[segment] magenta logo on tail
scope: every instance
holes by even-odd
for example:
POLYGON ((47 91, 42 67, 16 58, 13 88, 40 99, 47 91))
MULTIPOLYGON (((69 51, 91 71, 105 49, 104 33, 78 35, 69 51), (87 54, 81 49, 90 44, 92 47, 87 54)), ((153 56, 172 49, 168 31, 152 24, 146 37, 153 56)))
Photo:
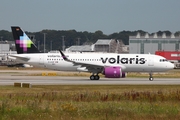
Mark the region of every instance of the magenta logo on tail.
POLYGON ((23 52, 27 52, 27 48, 31 48, 31 44, 33 44, 31 40, 29 38, 24 32, 23 35, 24 36, 20 36, 20 40, 16 40, 16 44, 19 44, 20 48, 23 48, 23 52))

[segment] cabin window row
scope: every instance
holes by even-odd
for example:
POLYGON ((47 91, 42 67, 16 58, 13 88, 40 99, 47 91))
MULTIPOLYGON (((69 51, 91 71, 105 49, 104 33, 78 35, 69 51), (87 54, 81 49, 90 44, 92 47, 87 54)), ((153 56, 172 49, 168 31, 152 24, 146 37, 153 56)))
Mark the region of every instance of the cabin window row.
MULTIPOLYGON (((100 61, 100 59, 71 59, 69 60, 76 61, 100 61)), ((46 59, 49 60, 54 60, 63 61, 65 59, 46 59)))

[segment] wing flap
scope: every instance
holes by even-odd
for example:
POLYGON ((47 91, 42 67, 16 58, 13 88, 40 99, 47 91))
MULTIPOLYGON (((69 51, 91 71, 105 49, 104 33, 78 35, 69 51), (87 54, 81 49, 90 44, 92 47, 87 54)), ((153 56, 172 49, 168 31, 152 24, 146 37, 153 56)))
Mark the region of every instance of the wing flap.
POLYGON ((73 62, 74 65, 81 65, 81 67, 87 67, 85 68, 91 67, 100 68, 109 67, 121 67, 123 69, 127 68, 126 67, 122 65, 118 65, 118 66, 117 65, 107 64, 101 64, 91 63, 87 63, 81 62, 83 63, 79 62, 73 62))

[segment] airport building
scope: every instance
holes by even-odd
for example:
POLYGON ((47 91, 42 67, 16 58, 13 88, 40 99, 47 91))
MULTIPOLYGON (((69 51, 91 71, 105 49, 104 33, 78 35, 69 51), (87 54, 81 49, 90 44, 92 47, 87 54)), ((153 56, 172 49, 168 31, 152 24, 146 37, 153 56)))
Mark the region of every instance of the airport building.
POLYGON ((109 39, 98 39, 97 42, 91 45, 74 46, 72 46, 66 49, 66 51, 71 52, 96 52, 111 53, 127 53, 129 52, 128 47, 129 46, 124 45, 122 41, 121 40, 109 39))
POLYGON ((98 39, 96 43, 94 44, 95 46, 94 45, 95 52, 99 52, 114 53, 127 53, 128 51, 127 45, 126 47, 121 40, 111 39, 98 39))
POLYGON ((169 35, 171 36, 166 36, 166 35, 164 32, 162 36, 158 36, 156 32, 155 34, 151 36, 147 33, 143 36, 139 35, 141 34, 139 33, 135 36, 130 36, 129 39, 129 53, 133 53, 148 54, 148 53, 155 54, 156 51, 179 51, 180 49, 180 36, 176 36, 173 34, 169 35))
POLYGON ((67 52, 94 52, 94 48, 93 47, 95 46, 91 45, 80 45, 82 46, 78 45, 73 45, 75 46, 72 46, 66 49, 67 52))
POLYGON ((10 54, 17 54, 17 52, 15 50, 15 46, 14 41, 0 41, 0 65, 7 65, 7 63, 10 64, 14 63, 14 61, 8 61, 8 57, 6 57, 10 54))

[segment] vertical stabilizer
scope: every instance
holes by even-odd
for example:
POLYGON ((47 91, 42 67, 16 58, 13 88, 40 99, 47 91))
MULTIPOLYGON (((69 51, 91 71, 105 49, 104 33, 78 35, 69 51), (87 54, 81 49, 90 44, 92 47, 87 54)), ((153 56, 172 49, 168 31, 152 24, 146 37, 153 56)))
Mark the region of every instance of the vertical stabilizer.
POLYGON ((16 49, 18 54, 29 53, 40 53, 40 52, 35 45, 20 27, 16 26, 12 26, 11 29, 12 29, 13 37, 15 41, 16 49))

